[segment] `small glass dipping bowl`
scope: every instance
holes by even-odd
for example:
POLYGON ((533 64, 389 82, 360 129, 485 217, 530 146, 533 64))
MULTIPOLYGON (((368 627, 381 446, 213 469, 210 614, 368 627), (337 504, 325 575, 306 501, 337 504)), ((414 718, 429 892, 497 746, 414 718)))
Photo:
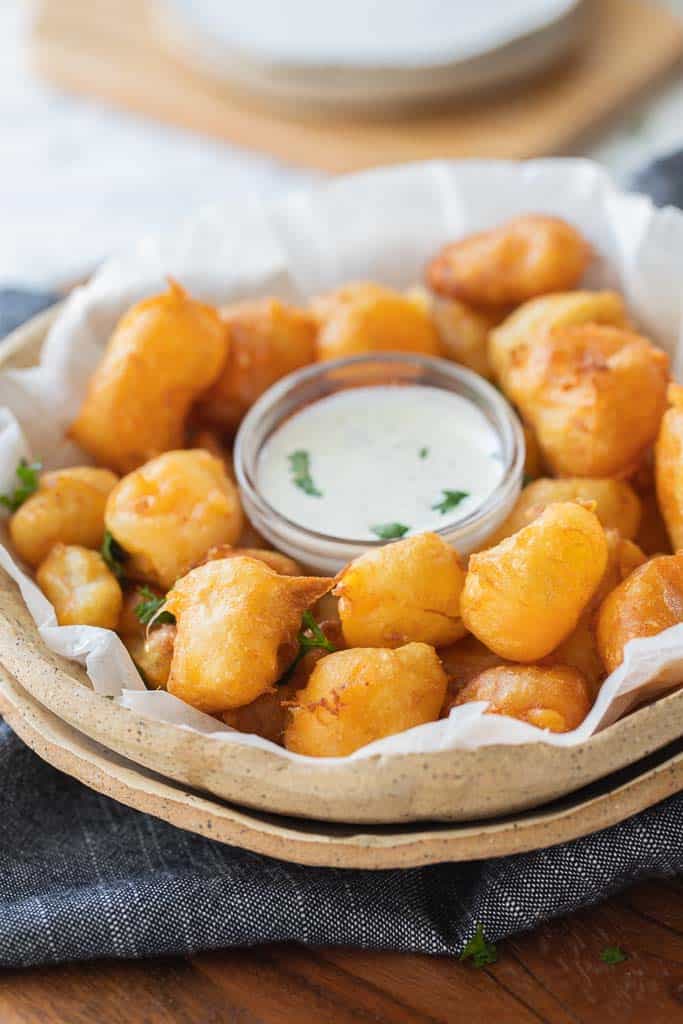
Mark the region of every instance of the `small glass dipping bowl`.
POLYGON ((506 399, 485 379, 458 364, 441 359, 402 353, 375 353, 313 364, 283 378, 267 390, 249 410, 238 431, 234 451, 235 470, 245 511, 257 531, 279 550, 298 560, 309 570, 332 575, 366 550, 392 542, 383 540, 351 540, 314 531, 286 518, 260 494, 257 483, 258 460, 263 445, 286 419, 317 400, 348 388, 387 385, 422 385, 453 392, 472 402, 484 414, 498 437, 503 467, 502 478, 492 493, 467 516, 436 531, 461 554, 466 555, 481 545, 509 514, 521 489, 525 454, 524 436, 520 423, 506 399))

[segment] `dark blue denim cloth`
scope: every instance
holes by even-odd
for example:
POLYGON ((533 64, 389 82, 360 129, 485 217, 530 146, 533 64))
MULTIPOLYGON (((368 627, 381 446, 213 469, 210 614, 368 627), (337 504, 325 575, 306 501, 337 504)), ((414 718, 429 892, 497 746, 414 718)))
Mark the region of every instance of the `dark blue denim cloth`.
MULTIPOLYGON (((457 954, 479 921, 493 941, 591 903, 636 880, 683 870, 683 794, 669 799, 619 825, 571 843, 531 853, 468 863, 379 872, 300 867, 246 852, 183 831, 105 798, 45 764, 19 741, 6 724, 0 723, 0 965, 12 967, 99 957, 141 957, 282 940, 440 954, 457 954)), ((0 291, 0 336, 50 303, 51 296, 0 291)), ((641 186, 655 180, 657 198, 673 196, 673 186, 662 186, 666 168, 640 177, 641 186)))

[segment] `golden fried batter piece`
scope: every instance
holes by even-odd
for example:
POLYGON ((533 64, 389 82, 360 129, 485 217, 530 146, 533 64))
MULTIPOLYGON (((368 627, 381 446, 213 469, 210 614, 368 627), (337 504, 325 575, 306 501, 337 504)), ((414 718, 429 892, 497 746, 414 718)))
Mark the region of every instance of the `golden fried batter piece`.
POLYGON ((452 643, 465 633, 460 612, 460 597, 466 576, 456 551, 436 534, 427 532, 368 551, 353 561, 339 574, 333 594, 339 598, 339 613, 346 642, 351 647, 399 647, 412 640, 437 646, 452 643))
POLYGON ((474 309, 456 299, 445 299, 435 296, 430 301, 430 313, 440 339, 443 356, 470 369, 489 380, 493 376, 488 356, 488 339, 491 329, 501 322, 501 316, 494 313, 474 309))
POLYGON ((119 583, 110 571, 99 553, 80 546, 56 543, 36 571, 36 578, 38 584, 55 609, 59 625, 89 625, 113 630, 117 628, 122 605, 122 595, 119 583))
POLYGON ((553 329, 596 324, 628 329, 629 321, 623 298, 614 291, 589 291, 585 290, 543 296, 526 302, 511 314, 497 327, 490 332, 488 342, 488 355, 493 372, 503 388, 508 392, 508 374, 513 368, 525 365, 528 360, 528 350, 553 329))
POLYGON ((529 482, 535 480, 543 475, 544 471, 542 456, 536 435, 533 429, 527 424, 523 424, 523 428, 525 444, 524 481, 529 482))
POLYGON ((642 511, 641 522, 635 539, 637 543, 648 556, 671 554, 672 548, 667 528, 662 516, 656 494, 648 493, 640 497, 642 511))
POLYGON ((510 514, 492 537, 487 540, 487 547, 496 544, 531 522, 549 505, 556 502, 578 501, 595 502, 594 512, 605 528, 618 530, 622 537, 630 539, 636 535, 640 523, 641 503, 633 488, 625 481, 610 479, 582 478, 568 478, 562 479, 540 478, 527 485, 522 491, 510 514))
POLYGON ((262 562, 281 575, 294 576, 302 575, 301 565, 293 559, 277 551, 264 549, 232 547, 228 544, 222 544, 211 548, 199 564, 220 559, 239 557, 247 557, 262 562))
POLYGON ((250 406, 278 379, 314 361, 316 357, 315 343, 317 327, 314 317, 305 311, 271 298, 236 304, 220 310, 227 329, 229 341, 228 357, 218 378, 198 404, 196 411, 199 418, 234 432, 250 406))
POLYGON ((622 538, 617 530, 605 530, 608 549, 608 563, 602 578, 595 592, 583 612, 575 629, 545 660, 548 665, 561 664, 571 666, 582 673, 589 685, 592 698, 596 697, 605 675, 604 667, 597 647, 596 630, 596 617, 598 608, 609 593, 613 590, 637 568, 646 561, 646 557, 640 548, 632 541, 622 538))
POLYGON ((426 275, 428 285, 434 291, 446 297, 458 299, 475 307, 495 307, 519 304, 539 295, 572 289, 578 284, 592 258, 592 248, 577 230, 561 219, 543 215, 530 214, 517 217, 494 229, 470 235, 459 241, 446 245, 429 264, 426 275))
POLYGON ((226 329, 215 308, 195 301, 175 281, 170 281, 168 292, 147 299, 131 307, 115 328, 102 359, 90 381, 86 396, 77 418, 70 428, 70 436, 99 463, 121 473, 127 473, 164 451, 181 447, 184 441, 185 421, 191 405, 218 377, 227 356, 226 329))
POLYGON ((510 665, 496 667, 486 670, 465 686, 456 697, 452 706, 458 706, 475 701, 489 701, 486 714, 497 714, 512 717, 543 729, 558 733, 572 731, 583 721, 591 707, 589 688, 581 673, 572 667, 557 665, 549 667, 510 665))
POLYGON ((523 662, 536 661, 553 651, 573 630, 603 576, 607 563, 607 544, 602 526, 593 512, 577 503, 557 503, 548 506, 538 518, 494 547, 471 556, 461 601, 462 618, 466 628, 502 658, 523 662))
POLYGON ((615 589, 606 597, 599 610, 597 624, 597 641, 600 654, 607 673, 613 672, 622 662, 625 646, 629 640, 655 635, 683 620, 683 554, 655 557, 636 569, 615 589))
POLYGON ((659 505, 674 551, 683 548, 683 387, 673 383, 668 388, 667 397, 670 406, 663 416, 655 450, 655 465, 656 491, 659 505))
POLYGON ((89 467, 74 467, 41 474, 38 490, 27 499, 12 516, 9 525, 10 536, 19 558, 35 568, 48 554, 53 545, 58 542, 90 548, 100 548, 104 532, 104 513, 107 497, 119 478, 108 470, 89 467))
POLYGON ((665 406, 669 364, 668 356, 639 335, 607 326, 586 325, 581 327, 555 328, 528 348, 523 359, 508 371, 506 389, 518 406, 523 416, 535 429, 545 462, 556 476, 609 477, 625 476, 634 469, 657 435, 665 406))
POLYGON ((175 625, 167 623, 160 626, 156 626, 141 635, 128 634, 122 636, 122 640, 148 687, 152 689, 165 689, 169 676, 173 654, 176 631, 175 625))
POLYGON ((498 655, 491 651, 479 640, 472 634, 468 634, 449 646, 440 648, 438 654, 448 679, 448 686, 442 713, 447 716, 456 694, 460 692, 466 684, 487 669, 506 663, 498 655))
POLYGON ((410 643, 397 649, 357 648, 328 655, 317 663, 305 688, 297 693, 285 732, 285 746, 296 753, 319 757, 344 756, 376 740, 437 719, 446 693, 446 676, 432 646, 420 643, 410 643))
POLYGON ((107 500, 105 518, 107 528, 127 554, 126 572, 129 577, 156 582, 164 591, 202 558, 210 548, 218 544, 236 542, 242 527, 242 511, 236 486, 227 476, 222 462, 203 449, 166 452, 124 477, 111 492, 107 500))
POLYGON ((311 308, 320 325, 317 342, 318 360, 328 360, 376 351, 395 351, 439 355, 441 351, 439 337, 428 311, 421 302, 388 288, 369 283, 350 284, 336 292, 315 300, 311 308))
POLYGON ((260 561, 242 557, 210 561, 183 576, 167 596, 165 608, 176 617, 177 630, 168 691, 200 710, 214 714, 249 704, 272 687, 296 655, 303 612, 329 589, 333 581, 325 578, 281 576, 260 561))
POLYGON ((220 717, 230 727, 240 732, 258 735, 276 744, 283 745, 283 738, 288 715, 288 704, 294 700, 296 689, 295 683, 287 682, 267 691, 255 700, 244 706, 223 712, 220 717))

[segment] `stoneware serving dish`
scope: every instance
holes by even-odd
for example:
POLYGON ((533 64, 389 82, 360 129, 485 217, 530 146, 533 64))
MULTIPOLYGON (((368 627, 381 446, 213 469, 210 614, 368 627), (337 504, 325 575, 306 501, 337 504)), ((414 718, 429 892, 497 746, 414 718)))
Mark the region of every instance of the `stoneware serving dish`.
MULTIPOLYGON (((46 648, 14 582, 0 573, 0 663, 28 695, 81 734, 167 780, 261 812, 339 823, 396 824, 425 821, 459 822, 514 815, 572 793, 665 747, 683 734, 683 690, 659 697, 585 740, 564 745, 540 741, 463 747, 365 755, 332 761, 286 756, 279 748, 235 735, 229 742, 178 724, 172 717, 144 715, 94 691, 83 669, 46 648)), ((460 223, 495 223, 525 208, 555 211, 577 222, 604 253, 603 277, 589 280, 588 286, 611 285, 624 288, 636 320, 657 337, 665 337, 675 358, 681 309, 675 255, 683 245, 681 214, 658 213, 655 222, 646 201, 619 195, 594 166, 581 162, 550 161, 516 167, 504 164, 417 165, 341 180, 306 201, 297 199, 280 211, 275 239, 267 254, 275 276, 295 254, 306 254, 306 272, 297 276, 303 294, 312 293, 345 280, 376 275, 404 287, 419 276, 421 262, 433 250, 440 233, 460 223), (345 233, 346 250, 335 250, 334 239, 345 233), (620 256, 620 275, 611 270, 614 255, 620 256), (420 246, 415 250, 415 233, 422 232, 420 246), (365 205, 358 203, 359 185, 365 205)), ((3 369, 35 366, 55 314, 51 312, 35 319, 2 344, 0 359, 3 369)), ((220 229, 222 272, 243 254, 242 243, 220 229)), ((667 676, 669 685, 678 681, 672 669, 667 676)))

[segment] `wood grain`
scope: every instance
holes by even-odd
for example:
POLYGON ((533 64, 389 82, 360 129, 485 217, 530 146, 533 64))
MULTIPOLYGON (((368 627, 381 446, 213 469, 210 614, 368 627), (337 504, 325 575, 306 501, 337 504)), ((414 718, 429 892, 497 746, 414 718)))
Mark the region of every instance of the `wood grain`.
POLYGON ((336 172, 433 157, 525 157, 559 152, 632 100, 678 61, 683 51, 683 30, 679 20, 658 5, 640 0, 593 0, 589 31, 579 56, 517 88, 499 89, 482 100, 430 110, 397 119, 332 119, 318 115, 295 120, 218 87, 173 61, 160 47, 148 17, 149 2, 138 0, 93 3, 89 0, 43 0, 35 23, 31 50, 33 65, 45 79, 64 89, 91 95, 111 104, 277 156, 286 161, 336 172))
POLYGON ((499 962, 480 971, 453 959, 340 949, 309 949, 292 944, 203 953, 195 956, 119 962, 112 961, 4 972, 0 977, 0 1019, 3 1024, 285 1024, 383 1022, 387 1024, 446 1024, 487 1021, 493 1024, 668 1024, 683 1019, 683 883, 675 879, 643 883, 592 908, 499 943, 499 962), (623 947, 629 959, 613 967, 600 961, 600 950, 615 943, 623 947))

